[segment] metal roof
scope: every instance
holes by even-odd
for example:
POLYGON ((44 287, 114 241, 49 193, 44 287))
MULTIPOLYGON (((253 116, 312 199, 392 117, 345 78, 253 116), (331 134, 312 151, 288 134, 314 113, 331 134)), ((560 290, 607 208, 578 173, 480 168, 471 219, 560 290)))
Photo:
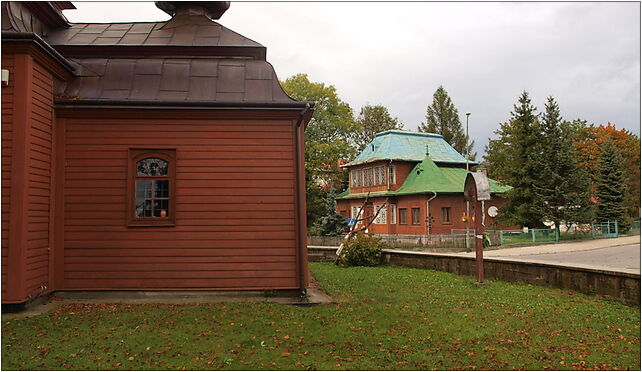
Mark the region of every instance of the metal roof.
MULTIPOLYGON (((438 134, 428 133, 421 133, 396 130, 389 130, 377 134, 372 142, 366 146, 358 156, 351 162, 344 166, 351 166, 381 160, 396 160, 421 162, 426 156, 427 151, 433 161, 441 163, 466 164, 466 159, 460 154, 438 134)), ((469 164, 479 164, 470 160, 469 164)))
MULTIPOLYGON (((462 168, 456 167, 438 167, 430 157, 424 155, 424 159, 412 169, 402 186, 395 191, 379 192, 370 193, 368 197, 387 196, 394 196, 416 194, 424 194, 434 192, 438 194, 445 193, 451 194, 456 193, 463 193, 466 176, 469 172, 462 168)), ((513 188, 489 178, 490 192, 494 194, 503 193, 513 188)), ((336 197, 336 199, 351 199, 364 198, 369 193, 350 194, 348 189, 336 197)))
POLYGON ((265 48, 264 46, 221 25, 203 15, 178 15, 168 21, 164 22, 110 23, 80 23, 72 24, 70 28, 56 30, 48 34, 45 39, 49 44, 55 47, 76 45, 93 46, 117 45, 122 46, 177 46, 252 47, 265 48))
MULTIPOLYGON (((424 157, 423 161, 415 166, 406 179, 403 185, 395 191, 395 195, 413 194, 430 192, 445 193, 463 193, 466 176, 470 172, 465 169, 456 167, 438 167, 430 157, 424 157)), ((489 178, 490 190, 491 193, 502 193, 511 189, 512 187, 505 185, 489 178)))
POLYGON ((134 102, 161 102, 165 101, 180 102, 243 102, 290 103, 294 102, 282 89, 272 66, 267 61, 255 60, 208 58, 175 58, 147 58, 143 59, 127 58, 70 58, 69 60, 76 68, 76 78, 66 85, 65 89, 57 95, 57 99, 80 100, 114 100, 134 102))

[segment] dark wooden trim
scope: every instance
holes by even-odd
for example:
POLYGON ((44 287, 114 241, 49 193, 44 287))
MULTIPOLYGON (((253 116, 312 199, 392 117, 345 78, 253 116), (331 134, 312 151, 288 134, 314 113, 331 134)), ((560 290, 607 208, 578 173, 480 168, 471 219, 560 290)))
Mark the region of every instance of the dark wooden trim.
POLYGON ((301 112, 300 108, 289 109, 281 108, 270 109, 262 108, 256 109, 240 107, 238 108, 216 108, 162 107, 152 109, 140 107, 102 107, 98 108, 71 106, 56 106, 56 114, 58 117, 73 118, 95 118, 97 117, 115 119, 179 119, 226 120, 289 120, 296 119, 301 112))
POLYGON ((52 45, 58 52, 67 57, 90 58, 118 57, 139 58, 154 56, 179 56, 184 57, 189 56, 232 57, 243 57, 255 60, 266 60, 266 47, 252 46, 205 46, 139 45, 52 45))
POLYGON ((128 170, 127 193, 126 225, 129 227, 160 227, 164 226, 171 227, 176 226, 176 195, 175 191, 176 187, 176 149, 150 149, 130 148, 128 151, 128 162, 127 166, 128 170), (164 218, 160 217, 150 218, 136 218, 133 213, 135 206, 135 183, 137 179, 135 163, 149 157, 156 157, 165 160, 169 163, 169 172, 167 180, 169 181, 169 207, 170 213, 168 217, 164 218))
POLYGON ((54 195, 55 203, 54 218, 51 222, 54 226, 53 244, 54 258, 54 280, 51 286, 53 291, 63 289, 64 277, 64 240, 65 218, 65 184, 66 142, 66 119, 57 117, 54 123, 55 152, 53 152, 55 158, 52 164, 55 164, 54 173, 51 180, 57 184, 54 195))
POLYGON ((55 230, 56 210, 57 206, 56 199, 58 189, 64 186, 58 182, 58 178, 56 177, 58 145, 57 140, 57 121, 55 115, 55 111, 52 104, 51 139, 51 153, 50 158, 51 162, 50 167, 50 192, 49 196, 50 200, 49 211, 49 240, 48 248, 49 252, 48 287, 46 292, 52 291, 54 287, 55 275, 55 230))
POLYGON ((2 53, 23 54, 29 54, 41 65, 56 77, 66 81, 71 80, 74 76, 73 69, 67 60, 52 49, 49 50, 41 44, 45 41, 40 41, 38 36, 33 33, 33 38, 29 38, 27 34, 24 38, 16 39, 7 39, 3 36, 7 33, 3 33, 2 44, 2 53))
POLYGON ((296 189, 297 199, 297 208, 298 216, 297 220, 298 240, 298 265, 300 284, 300 288, 303 290, 307 288, 309 281, 307 249, 307 224, 306 201, 305 173, 304 130, 304 123, 295 127, 296 133, 296 165, 297 185, 296 189))
POLYGON ((14 96, 21 99, 14 99, 13 115, 11 188, 10 207, 11 217, 9 223, 9 237, 7 271, 7 298, 2 302, 11 301, 21 302, 27 300, 26 285, 26 263, 28 195, 27 172, 30 161, 28 156, 30 129, 30 106, 32 94, 31 86, 33 78, 33 58, 27 54, 20 54, 15 56, 14 77, 14 96))

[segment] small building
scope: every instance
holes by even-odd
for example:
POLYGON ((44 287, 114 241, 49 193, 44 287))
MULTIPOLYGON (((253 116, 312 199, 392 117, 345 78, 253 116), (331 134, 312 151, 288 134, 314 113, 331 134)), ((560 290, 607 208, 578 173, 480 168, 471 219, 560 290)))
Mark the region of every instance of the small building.
MULTIPOLYGON (((368 231, 380 235, 406 235, 451 234, 453 229, 467 229, 466 216, 470 222, 469 227, 475 228, 467 213, 463 192, 467 171, 466 159, 444 140, 441 135, 393 130, 378 133, 353 161, 343 166, 349 173, 349 188, 337 196, 337 212, 345 218, 357 219, 376 215, 374 222, 369 226, 368 231)), ((485 224, 487 228, 498 227, 493 211, 501 206, 507 201, 501 195, 511 188, 489 178, 492 200, 485 202, 485 224)), ((475 162, 469 162, 470 168, 479 165, 475 162)))
POLYGON ((266 60, 266 47, 215 22, 229 8, 230 2, 157 2, 157 6, 172 16, 169 21, 126 23, 68 23, 61 11, 76 8, 69 2, 2 2, 2 303, 21 303, 56 290, 305 290, 308 284, 303 141, 305 127, 311 116, 313 103, 293 101, 282 89, 272 66, 266 60))

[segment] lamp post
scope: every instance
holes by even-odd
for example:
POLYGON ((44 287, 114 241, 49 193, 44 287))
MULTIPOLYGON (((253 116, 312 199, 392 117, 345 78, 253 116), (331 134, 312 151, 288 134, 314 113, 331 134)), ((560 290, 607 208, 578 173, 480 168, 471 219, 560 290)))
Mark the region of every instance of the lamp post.
POLYGON ((468 147, 469 125, 469 118, 471 114, 470 112, 466 112, 466 144, 465 142, 466 150, 466 170, 469 171, 469 151, 468 147))
MULTIPOLYGON (((466 200, 466 214, 467 218, 466 223, 466 234, 465 243, 467 252, 469 248, 469 242, 470 208, 470 201, 466 200)), ((469 171, 469 151, 468 146, 469 118, 471 114, 470 112, 466 112, 466 140, 465 144, 466 148, 466 168, 467 174, 469 171)))

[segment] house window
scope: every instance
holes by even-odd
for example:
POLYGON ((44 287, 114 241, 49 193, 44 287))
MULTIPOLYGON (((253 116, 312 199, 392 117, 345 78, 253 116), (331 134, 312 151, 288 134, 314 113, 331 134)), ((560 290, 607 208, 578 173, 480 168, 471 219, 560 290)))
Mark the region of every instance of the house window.
POLYGON ((407 209, 405 208, 399 208, 399 223, 400 225, 404 225, 407 224, 407 209))
POLYGON ((385 184, 385 168, 384 166, 374 167, 374 184, 376 185, 380 185, 385 184))
POLYGON ((350 174, 351 176, 351 187, 358 187, 358 171, 356 170, 352 170, 350 174))
POLYGON ((364 168, 363 171, 363 186, 372 186, 373 180, 372 168, 364 168))
POLYGON ((173 226, 175 222, 175 198, 174 194, 175 184, 175 150, 152 150, 130 149, 129 154, 129 165, 128 200, 127 221, 128 225, 164 225, 173 226))
POLYGON ((391 204, 390 207, 390 224, 396 224, 396 215, 397 211, 396 204, 391 204))
POLYGON ((450 211, 451 213, 451 208, 449 207, 443 207, 445 208, 441 208, 442 214, 442 223, 449 223, 451 222, 450 211))
POLYGON ((363 173, 362 169, 358 169, 357 171, 356 169, 356 187, 362 187, 363 185, 363 173))
POLYGON ((384 205, 375 205, 375 212, 376 214, 378 210, 378 214, 374 221, 374 224, 387 224, 387 211, 385 203, 384 205))
POLYGON ((359 219, 363 212, 360 206, 352 206, 351 213, 351 218, 355 219, 359 219))
POLYGON ((393 165, 389 165, 388 168, 388 175, 389 183, 390 185, 394 185, 396 183, 395 172, 395 166, 393 165))
POLYGON ((419 225, 420 223, 420 208, 412 208, 412 224, 415 225, 419 225))

